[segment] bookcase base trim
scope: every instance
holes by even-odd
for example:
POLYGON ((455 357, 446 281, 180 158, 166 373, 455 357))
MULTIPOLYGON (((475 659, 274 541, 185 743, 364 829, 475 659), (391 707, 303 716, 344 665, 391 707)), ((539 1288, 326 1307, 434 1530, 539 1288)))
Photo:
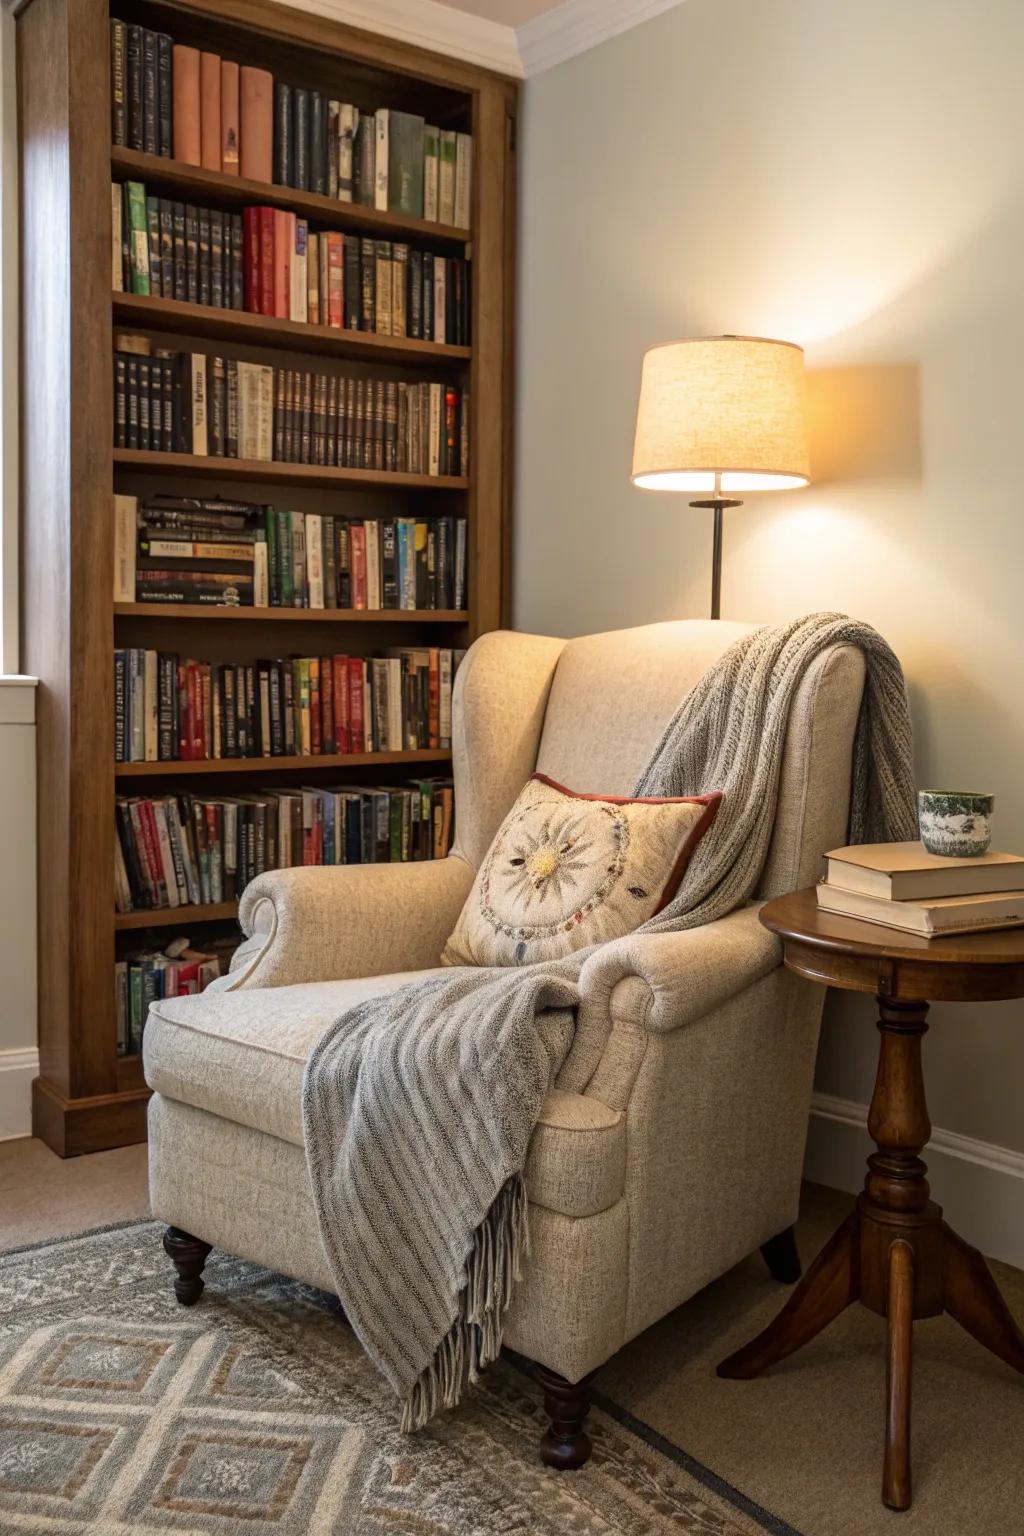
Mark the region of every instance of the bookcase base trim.
POLYGON ((32 1134, 40 1139, 58 1156, 67 1157, 143 1142, 147 1136, 147 1106, 151 1091, 147 1088, 74 1099, 68 1099, 43 1077, 36 1077, 32 1085, 32 1134))

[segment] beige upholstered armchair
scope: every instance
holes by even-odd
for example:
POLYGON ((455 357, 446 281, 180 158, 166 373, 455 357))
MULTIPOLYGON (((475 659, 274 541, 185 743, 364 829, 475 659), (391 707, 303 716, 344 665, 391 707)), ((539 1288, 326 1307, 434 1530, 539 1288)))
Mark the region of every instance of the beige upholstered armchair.
MULTIPOLYGON (((304 1162, 300 1093, 305 1060, 319 1033, 353 1003, 433 969, 497 826, 534 768, 579 791, 628 794, 680 699, 746 625, 688 620, 565 641, 503 631, 473 645, 459 673, 453 702, 457 841, 451 856, 437 862, 291 869, 260 876, 241 902, 245 940, 229 977, 202 996, 154 1004, 144 1036, 146 1077, 154 1092, 150 1113, 152 1207, 171 1229, 164 1241, 177 1269, 176 1293, 186 1305, 199 1299, 205 1256, 213 1245, 330 1289, 304 1162)), ((532 1253, 507 1320, 506 1343, 537 1363, 551 1423, 541 1450, 549 1465, 578 1466, 590 1452, 584 1428, 588 1376, 620 1347, 760 1245, 778 1278, 795 1279, 799 1267, 792 1247, 822 993, 781 969, 778 945, 749 907, 700 930, 622 938, 594 953, 582 972, 583 1001, 575 1044, 541 1114, 527 1163, 532 1253)), ((801 684, 787 738, 777 821, 760 894, 766 897, 814 880, 823 850, 845 841, 853 738, 863 683, 861 652, 846 647, 820 659, 801 684)))

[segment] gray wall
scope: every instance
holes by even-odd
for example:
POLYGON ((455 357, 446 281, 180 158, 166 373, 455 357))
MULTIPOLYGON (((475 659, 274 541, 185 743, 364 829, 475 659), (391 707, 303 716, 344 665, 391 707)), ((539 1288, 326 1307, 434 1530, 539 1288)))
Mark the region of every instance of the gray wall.
MULTIPOLYGON (((643 349, 676 336, 732 331, 794 339, 806 345, 811 374, 814 484, 801 492, 754 498, 727 519, 723 615, 764 622, 815 609, 845 609, 875 623, 901 654, 911 682, 921 780, 995 791, 998 845, 1024 852, 1024 507, 1024 91, 1024 4, 1011 0, 690 0, 665 14, 527 83, 523 135, 515 625, 564 635, 708 612, 709 515, 689 511, 684 498, 634 490, 628 482, 634 411, 643 349)), ((936 1009, 927 1048, 932 1116, 937 1126, 1023 1150, 1024 1008, 936 1009)), ((869 1097, 876 1049, 870 1009, 853 1000, 829 1011, 819 1065, 818 1090, 857 1101, 869 1097)))

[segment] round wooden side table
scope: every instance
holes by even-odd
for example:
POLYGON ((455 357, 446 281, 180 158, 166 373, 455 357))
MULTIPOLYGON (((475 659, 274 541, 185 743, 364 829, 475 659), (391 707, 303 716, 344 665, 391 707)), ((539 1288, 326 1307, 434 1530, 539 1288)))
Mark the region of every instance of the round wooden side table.
POLYGON ((865 1186, 854 1209, 813 1262, 781 1312, 763 1332, 717 1367, 719 1376, 750 1379, 804 1346, 855 1300, 888 1319, 887 1401, 882 1497, 888 1507, 903 1510, 911 1504, 910 1429, 913 1321, 947 1312, 979 1342, 1013 1368, 1024 1373, 1024 1340, 982 1255, 943 1222, 941 1208, 931 1200, 922 1151, 932 1134, 920 1061, 929 1002, 977 1002, 1024 997, 1024 928, 930 940, 820 910, 812 887, 767 902, 760 920, 783 940, 785 966, 804 977, 839 988, 875 994, 879 1005, 880 1055, 867 1127, 877 1149, 869 1158, 865 1186))

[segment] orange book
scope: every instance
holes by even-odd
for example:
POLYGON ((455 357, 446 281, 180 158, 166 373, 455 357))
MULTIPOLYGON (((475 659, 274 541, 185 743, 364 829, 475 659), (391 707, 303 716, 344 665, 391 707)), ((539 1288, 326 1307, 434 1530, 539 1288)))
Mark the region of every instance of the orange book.
POLYGON ((204 51, 200 54, 200 90, 201 166, 206 169, 220 170, 221 164, 221 61, 219 55, 204 51))
POLYGON ((173 150, 175 159, 196 166, 201 165, 200 92, 200 55, 196 48, 175 44, 173 48, 173 150))
POLYGON ((221 136, 220 169, 225 173, 239 175, 239 65, 233 61, 221 60, 221 136))
POLYGON ((273 78, 269 71, 244 65, 240 69, 240 173, 245 178, 269 183, 273 181, 272 166, 273 78))
POLYGON ((290 318, 291 276, 291 265, 295 242, 295 214, 282 209, 273 209, 273 313, 277 318, 290 318))

